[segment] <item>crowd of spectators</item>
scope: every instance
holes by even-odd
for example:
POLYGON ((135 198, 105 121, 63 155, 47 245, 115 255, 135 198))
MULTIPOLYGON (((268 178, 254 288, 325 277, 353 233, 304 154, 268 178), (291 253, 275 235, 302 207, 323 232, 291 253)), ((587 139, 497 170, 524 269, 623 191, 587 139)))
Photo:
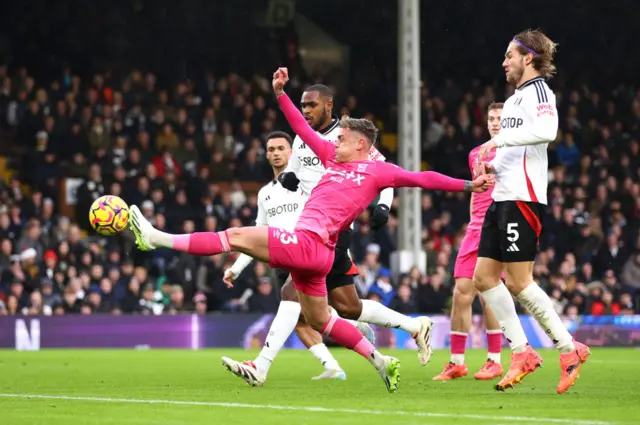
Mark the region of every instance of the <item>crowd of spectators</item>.
MULTIPOLYGON (((166 250, 138 253, 128 232, 107 239, 91 232, 86 216, 90 203, 99 196, 108 193, 123 197, 128 203, 138 205, 157 228, 172 232, 212 231, 254 223, 257 206, 255 189, 271 177, 264 156, 264 136, 276 129, 288 130, 279 115, 266 76, 256 75, 244 78, 233 72, 223 76, 206 74, 195 79, 159 83, 154 73, 134 70, 121 79, 104 72, 83 80, 68 69, 50 82, 35 81, 26 69, 0 67, 0 125, 26 151, 10 181, 0 181, 0 314, 138 313, 143 314, 169 314, 187 311, 276 312, 279 296, 273 273, 260 262, 245 270, 231 291, 222 284, 223 271, 233 263, 235 254, 199 258, 166 250), (67 177, 84 179, 76 193, 75 219, 61 214, 61 181, 67 177)), ((552 297, 558 311, 565 314, 629 314, 640 311, 640 141, 640 93, 622 85, 596 94, 584 86, 576 89, 556 86, 561 124, 557 142, 549 147, 550 171, 549 206, 539 255, 534 270, 536 280, 552 297)), ((390 256, 397 246, 397 198, 387 227, 372 233, 367 210, 357 222, 351 252, 361 271, 355 282, 360 293, 406 313, 448 314, 451 300, 453 265, 469 214, 467 195, 424 192, 422 200, 423 240, 428 259, 426 275, 415 268, 395 281, 389 272, 390 256)), ((468 178, 467 152, 486 140, 485 117, 487 105, 510 95, 472 80, 466 87, 450 79, 422 85, 423 157, 434 170, 468 178)), ((388 131, 396 127, 391 117, 376 118, 353 96, 345 96, 335 112, 370 117, 388 131)), ((292 86, 297 93, 306 83, 299 81, 292 86)), ((395 152, 383 151, 393 161, 395 152)))

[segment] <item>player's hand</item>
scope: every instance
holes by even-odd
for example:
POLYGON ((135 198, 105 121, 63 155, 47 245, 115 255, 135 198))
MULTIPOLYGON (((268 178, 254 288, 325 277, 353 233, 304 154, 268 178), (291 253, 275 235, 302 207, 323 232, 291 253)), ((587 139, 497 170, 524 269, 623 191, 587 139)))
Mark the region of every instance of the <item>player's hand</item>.
POLYGON ((371 229, 373 230, 377 230, 385 226, 389 219, 390 212, 389 207, 383 204, 379 204, 375 208, 372 216, 370 221, 371 229))
POLYGON ((233 281, 234 281, 236 277, 232 271, 231 269, 227 269, 224 274, 223 281, 227 287, 227 288, 231 288, 234 286, 233 281))
POLYGON ((278 180, 283 187, 288 190, 294 192, 298 191, 300 181, 297 177, 294 172, 283 172, 278 175, 278 180))
POLYGON ((482 161, 480 161, 475 164, 473 172, 474 176, 478 176, 488 174, 495 174, 496 171, 492 164, 482 161))
POLYGON ((273 74, 273 78, 272 83, 274 91, 277 97, 284 93, 283 92, 284 87, 286 83, 287 83, 289 79, 288 74, 288 69, 281 67, 273 74))
POLYGON ((496 149, 497 145, 493 140, 490 140, 482 145, 478 154, 478 160, 481 161, 487 160, 491 151, 495 149, 496 149))
POLYGON ((479 176, 474 180, 471 183, 472 188, 472 192, 477 193, 481 193, 485 192, 495 184, 495 176, 491 174, 484 174, 479 176))

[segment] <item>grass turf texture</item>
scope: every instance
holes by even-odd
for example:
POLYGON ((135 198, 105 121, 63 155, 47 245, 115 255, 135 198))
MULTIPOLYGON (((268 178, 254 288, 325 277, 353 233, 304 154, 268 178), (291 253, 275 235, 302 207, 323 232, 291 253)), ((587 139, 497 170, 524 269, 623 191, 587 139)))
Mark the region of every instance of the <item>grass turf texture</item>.
MULTIPOLYGON (((265 387, 253 389, 231 374, 221 365, 220 357, 224 355, 240 360, 253 358, 256 353, 235 349, 223 350, 184 351, 54 350, 35 352, 0 351, 0 423, 10 425, 131 424, 182 425, 204 424, 279 425, 283 424, 308 425, 322 424, 343 425, 481 424, 502 425, 507 423, 597 425, 640 423, 640 349, 595 349, 575 386, 565 395, 556 395, 555 390, 559 377, 558 353, 550 350, 540 352, 545 360, 544 367, 526 378, 523 384, 504 393, 496 392, 491 382, 475 381, 472 376, 444 383, 430 381, 448 359, 448 352, 436 351, 429 365, 420 367, 415 351, 387 352, 402 359, 400 390, 395 394, 387 394, 383 383, 367 361, 343 349, 332 350, 348 375, 347 381, 310 381, 323 370, 309 352, 285 349, 275 361, 265 387)), ((477 350, 466 353, 471 376, 483 364, 485 352, 477 350)), ((503 364, 507 365, 508 352, 503 352, 503 364)))

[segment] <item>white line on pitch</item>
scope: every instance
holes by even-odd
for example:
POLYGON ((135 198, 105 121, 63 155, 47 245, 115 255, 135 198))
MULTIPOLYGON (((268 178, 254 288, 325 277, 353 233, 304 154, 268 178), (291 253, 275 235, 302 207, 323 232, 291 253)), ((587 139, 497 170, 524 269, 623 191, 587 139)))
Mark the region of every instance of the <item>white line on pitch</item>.
POLYGON ((189 401, 168 400, 138 399, 84 396, 25 394, 0 394, 0 398, 43 399, 56 400, 116 403, 131 404, 156 404, 190 406, 200 406, 257 409, 291 411, 299 411, 323 413, 338 413, 372 415, 401 415, 413 417, 454 418, 475 420, 525 422, 585 425, 613 425, 613 422, 552 418, 535 417, 501 416, 466 414, 451 414, 431 412, 396 411, 332 408, 308 406, 292 406, 265 404, 254 404, 223 402, 189 401))

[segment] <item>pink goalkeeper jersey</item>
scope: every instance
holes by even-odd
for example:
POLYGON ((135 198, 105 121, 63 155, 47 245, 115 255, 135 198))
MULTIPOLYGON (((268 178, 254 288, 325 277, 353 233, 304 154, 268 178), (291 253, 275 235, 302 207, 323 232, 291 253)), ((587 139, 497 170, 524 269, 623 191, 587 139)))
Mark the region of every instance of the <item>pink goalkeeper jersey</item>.
POLYGON ((345 230, 376 198, 382 189, 389 187, 419 187, 429 190, 439 190, 460 192, 464 190, 464 180, 454 179, 435 172, 410 172, 390 163, 367 160, 342 163, 335 160, 335 145, 324 140, 309 126, 298 109, 293 104, 287 95, 283 94, 277 98, 293 130, 315 153, 327 171, 313 190, 295 227, 296 230, 308 230, 320 236, 323 242, 329 246, 334 247, 339 233, 345 230))
MULTIPOLYGON (((474 193, 472 198, 471 211, 471 218, 467 228, 471 229, 481 229, 488 208, 494 200, 492 198, 493 186, 487 192, 481 193, 474 193)), ((478 160, 478 156, 481 146, 479 146, 470 151, 468 158, 470 170, 473 178, 477 177, 474 173, 474 168, 478 160)), ((494 148, 489 154, 488 162, 496 156, 496 151, 494 148)))

